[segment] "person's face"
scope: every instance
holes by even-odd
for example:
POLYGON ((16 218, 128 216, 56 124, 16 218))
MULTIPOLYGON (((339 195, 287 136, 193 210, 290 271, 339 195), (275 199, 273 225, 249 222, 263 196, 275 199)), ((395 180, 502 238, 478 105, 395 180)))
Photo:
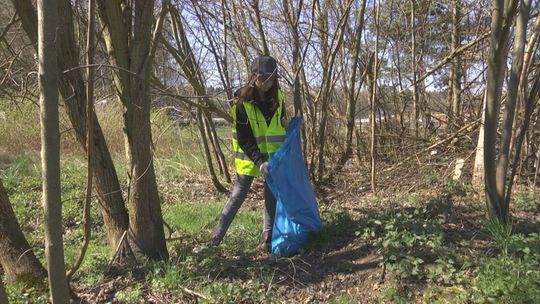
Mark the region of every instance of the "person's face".
POLYGON ((266 80, 258 78, 257 79, 255 82, 255 86, 260 90, 263 92, 270 90, 270 89, 273 85, 275 80, 270 77, 269 76, 266 80))

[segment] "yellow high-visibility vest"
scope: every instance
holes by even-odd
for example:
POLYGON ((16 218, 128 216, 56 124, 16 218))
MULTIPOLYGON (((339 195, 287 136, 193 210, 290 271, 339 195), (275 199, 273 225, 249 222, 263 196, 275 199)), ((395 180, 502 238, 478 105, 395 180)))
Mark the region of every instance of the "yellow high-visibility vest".
MULTIPOLYGON (((283 93, 278 89, 278 106, 268 126, 264 116, 258 107, 248 102, 243 103, 252 131, 260 151, 268 156, 268 161, 279 148, 285 139, 286 131, 282 124, 281 119, 283 104, 283 93)), ((247 156, 238 143, 236 128, 237 119, 236 118, 236 104, 231 108, 232 114, 232 127, 233 137, 232 141, 233 147, 235 168, 238 174, 253 176, 260 176, 261 172, 254 162, 247 156)))

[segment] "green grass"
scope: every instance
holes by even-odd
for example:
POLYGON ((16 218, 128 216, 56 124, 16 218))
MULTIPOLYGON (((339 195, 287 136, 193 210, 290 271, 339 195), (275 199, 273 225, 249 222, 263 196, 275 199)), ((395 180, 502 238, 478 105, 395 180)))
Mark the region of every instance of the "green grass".
POLYGON ((221 246, 217 248, 212 248, 197 254, 193 253, 192 249, 198 243, 208 240, 221 212, 226 198, 220 200, 204 202, 182 202, 168 206, 164 211, 164 220, 177 232, 173 235, 180 236, 179 240, 169 243, 171 258, 168 262, 149 262, 145 267, 150 274, 146 281, 151 287, 171 293, 178 298, 182 296, 181 287, 197 290, 205 296, 211 299, 210 303, 237 303, 248 300, 258 303, 273 303, 274 299, 268 289, 271 282, 272 270, 266 266, 250 261, 249 257, 256 254, 256 247, 259 241, 262 222, 262 212, 249 210, 241 208, 230 227, 221 246), (224 258, 219 255, 219 250, 228 256, 239 256, 239 260, 224 258), (226 281, 216 280, 221 277, 229 277, 226 281), (251 277, 247 282, 242 278, 251 277))
POLYGON ((352 304, 359 303, 359 299, 358 299, 353 296, 346 294, 341 294, 343 295, 338 295, 335 300, 330 303, 335 304, 352 304))
MULTIPOLYGON (((164 212, 164 220, 175 230, 181 235, 187 236, 199 242, 203 242, 210 239, 212 231, 216 225, 226 200, 223 196, 220 201, 178 203, 173 205, 167 206, 164 212)), ((227 250, 244 251, 251 252, 256 246, 260 240, 262 227, 262 211, 245 210, 247 208, 241 208, 230 227, 221 246, 227 250)))
POLYGON ((39 108, 37 104, 26 102, 18 103, 2 100, 0 103, 0 112, 4 112, 6 116, 6 123, 0 122, 0 152, 17 153, 25 151, 39 151, 40 147, 40 133, 39 112, 39 108))
POLYGON ((141 303, 142 290, 142 286, 140 284, 136 283, 136 284, 129 286, 125 289, 121 290, 120 291, 116 293, 116 300, 118 300, 120 304, 121 303, 126 304, 130 304, 141 303))
MULTIPOLYGON (((110 262, 112 253, 105 241, 105 235, 96 235, 94 234, 90 243, 83 262, 75 275, 73 280, 80 286, 94 286, 103 280, 108 266, 110 262)), ((82 239, 76 241, 71 243, 72 244, 65 243, 65 255, 66 267, 69 268, 73 265, 80 253, 80 246, 82 239)))
POLYGON ((183 203, 167 206, 164 212, 164 220, 174 229, 178 231, 182 234, 186 234, 192 237, 205 239, 205 238, 209 237, 208 230, 212 228, 217 222, 217 218, 220 213, 224 203, 218 202, 199 202, 197 203, 183 203))

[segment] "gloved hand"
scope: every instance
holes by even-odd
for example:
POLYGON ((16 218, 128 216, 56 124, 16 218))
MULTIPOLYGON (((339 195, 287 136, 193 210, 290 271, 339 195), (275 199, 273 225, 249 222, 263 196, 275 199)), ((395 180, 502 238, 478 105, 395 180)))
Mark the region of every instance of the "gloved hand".
POLYGON ((268 167, 268 162, 265 162, 261 164, 259 170, 260 168, 260 170, 264 175, 268 175, 269 174, 268 167))

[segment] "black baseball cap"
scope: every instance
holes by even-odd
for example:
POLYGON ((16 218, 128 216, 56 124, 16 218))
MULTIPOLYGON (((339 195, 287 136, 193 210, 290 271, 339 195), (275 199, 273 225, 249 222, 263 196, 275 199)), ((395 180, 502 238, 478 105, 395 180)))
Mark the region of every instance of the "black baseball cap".
POLYGON ((259 56, 253 60, 252 67, 252 73, 256 75, 259 79, 264 80, 270 79, 274 80, 278 77, 277 62, 273 57, 269 56, 259 56))

